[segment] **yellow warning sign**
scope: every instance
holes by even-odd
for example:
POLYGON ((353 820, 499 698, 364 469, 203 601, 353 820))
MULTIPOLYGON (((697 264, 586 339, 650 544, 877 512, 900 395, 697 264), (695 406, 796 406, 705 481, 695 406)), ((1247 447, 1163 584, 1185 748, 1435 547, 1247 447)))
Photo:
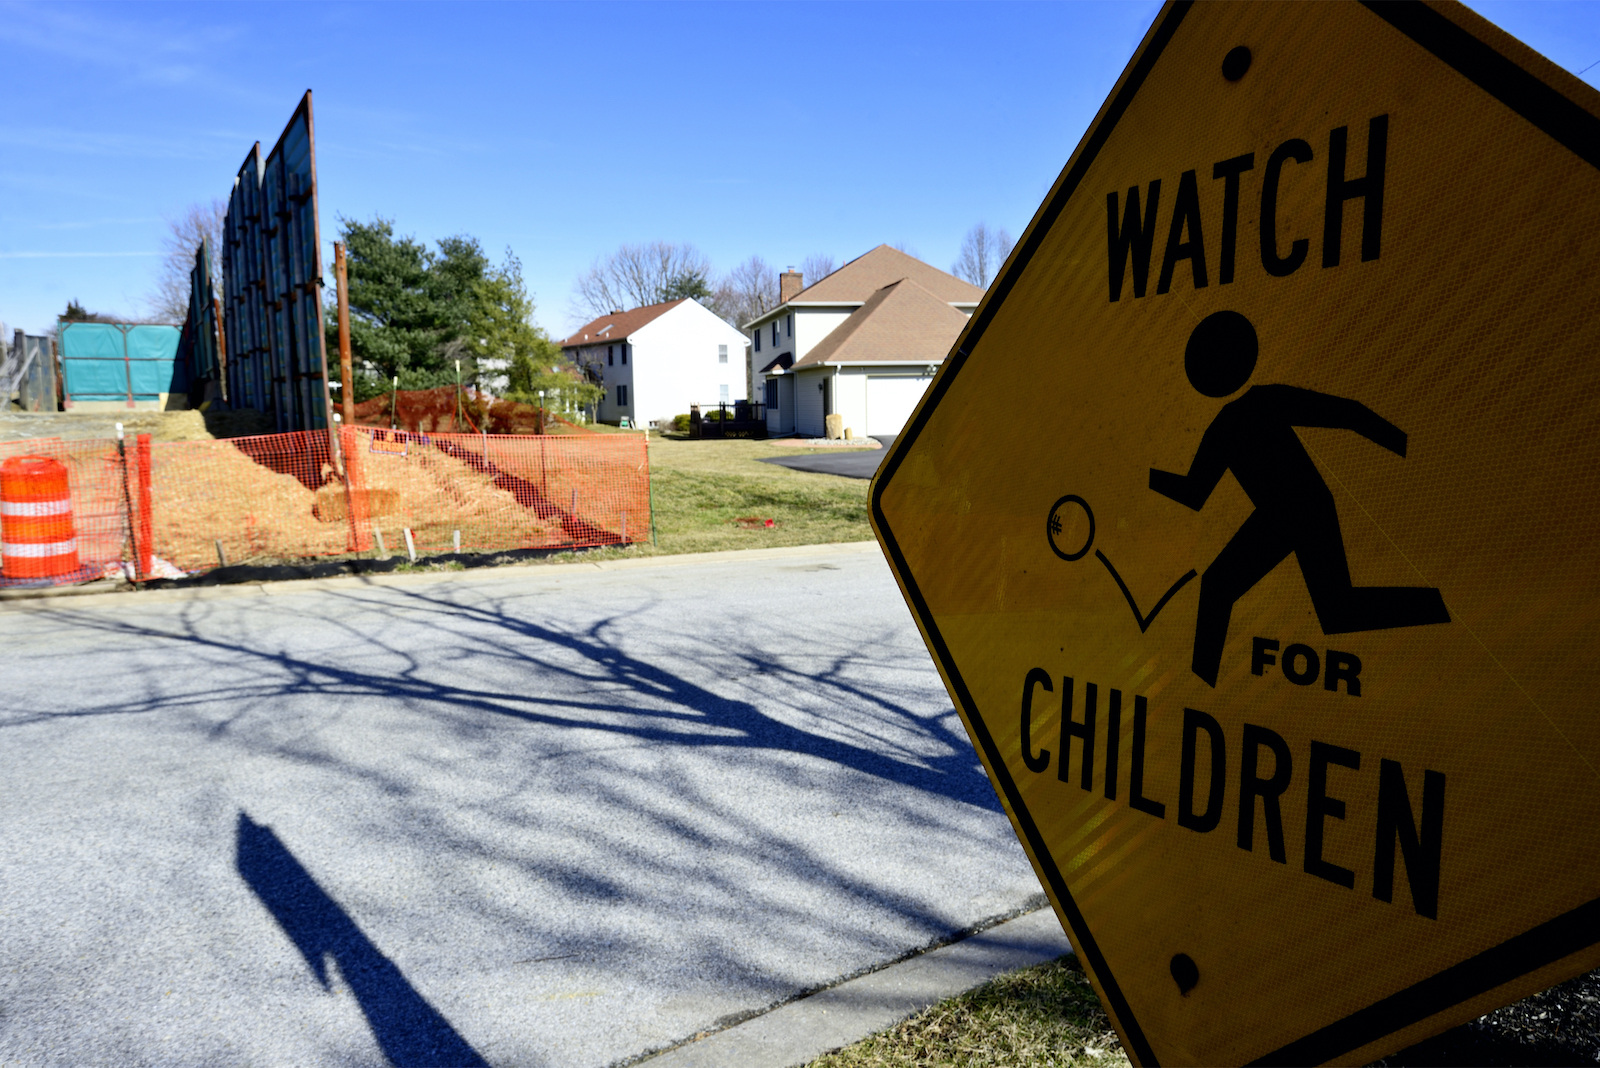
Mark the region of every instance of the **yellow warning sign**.
POLYGON ((1600 963, 1600 199, 1600 96, 1463 7, 1217 4, 1165 7, 877 476, 873 524, 1004 806, 1136 1063, 1362 1063, 1600 963))

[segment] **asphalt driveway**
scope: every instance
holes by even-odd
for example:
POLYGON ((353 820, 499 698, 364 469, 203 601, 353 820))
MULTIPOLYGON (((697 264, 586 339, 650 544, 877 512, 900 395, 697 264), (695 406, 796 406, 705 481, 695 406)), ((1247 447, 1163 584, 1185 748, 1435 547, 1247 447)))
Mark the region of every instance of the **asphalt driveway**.
POLYGON ((842 452, 836 454, 822 453, 764 458, 760 461, 803 471, 830 474, 862 479, 871 479, 897 435, 873 435, 872 437, 883 445, 883 449, 842 452))

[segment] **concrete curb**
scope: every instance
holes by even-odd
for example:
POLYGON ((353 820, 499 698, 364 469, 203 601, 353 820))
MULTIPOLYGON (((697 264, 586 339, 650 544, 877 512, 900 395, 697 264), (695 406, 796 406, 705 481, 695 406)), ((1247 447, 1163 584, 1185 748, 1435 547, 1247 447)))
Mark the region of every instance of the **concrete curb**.
POLYGON ((467 570, 345 575, 271 582, 139 591, 126 584, 99 583, 42 589, 0 590, 0 611, 57 607, 51 603, 61 597, 79 598, 72 607, 99 607, 114 603, 119 607, 145 604, 194 601, 247 596, 283 596, 311 589, 363 588, 424 585, 446 582, 482 584, 539 574, 556 576, 578 572, 607 571, 657 567, 680 567, 740 560, 778 559, 846 553, 879 553, 877 541, 863 541, 681 554, 555 564, 533 562, 467 570))
POLYGON ((1052 909, 1047 906, 978 933, 973 936, 787 1004, 735 1026, 636 1063, 651 1068, 791 1068, 890 1027, 932 1005, 973 988, 1001 974, 1057 958, 1073 951, 1052 909))

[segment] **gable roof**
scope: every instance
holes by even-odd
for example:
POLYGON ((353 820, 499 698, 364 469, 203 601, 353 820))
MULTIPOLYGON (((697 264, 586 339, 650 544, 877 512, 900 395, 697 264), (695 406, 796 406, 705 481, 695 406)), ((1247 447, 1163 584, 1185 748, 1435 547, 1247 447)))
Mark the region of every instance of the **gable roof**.
POLYGON ((863 303, 886 286, 903 279, 911 280, 942 302, 950 303, 978 304, 985 291, 886 244, 877 247, 851 261, 797 294, 789 303, 863 303))
POLYGON ((843 363, 890 362, 940 363, 947 355, 970 317, 911 278, 904 278, 888 284, 869 297, 866 302, 801 359, 794 363, 794 368, 843 363))
POLYGON ((792 352, 787 352, 777 357, 761 368, 758 373, 765 374, 774 372, 779 373, 792 367, 795 361, 792 352))
POLYGON ((627 311, 611 313, 597 318, 581 327, 570 336, 559 343, 563 349, 595 344, 613 343, 624 340, 628 336, 690 298, 681 298, 676 300, 645 306, 627 311))

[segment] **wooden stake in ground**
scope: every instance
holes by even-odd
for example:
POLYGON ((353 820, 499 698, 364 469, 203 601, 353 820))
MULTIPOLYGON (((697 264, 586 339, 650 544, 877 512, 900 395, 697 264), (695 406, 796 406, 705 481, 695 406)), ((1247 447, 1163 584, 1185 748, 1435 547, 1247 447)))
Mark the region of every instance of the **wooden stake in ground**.
POLYGON ((343 243, 334 243, 337 302, 338 338, 340 366, 343 422, 347 425, 355 425, 355 407, 349 313, 346 253, 343 243))

